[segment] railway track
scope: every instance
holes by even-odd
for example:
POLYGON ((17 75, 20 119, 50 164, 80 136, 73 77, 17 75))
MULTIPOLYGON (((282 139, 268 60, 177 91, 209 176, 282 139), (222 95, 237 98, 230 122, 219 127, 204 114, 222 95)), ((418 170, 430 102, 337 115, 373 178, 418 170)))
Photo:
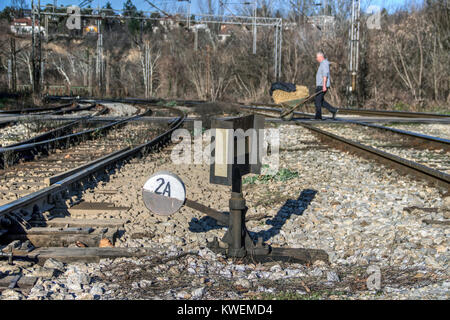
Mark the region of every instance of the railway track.
POLYGON ((60 105, 54 106, 40 107, 21 109, 1 110, 0 109, 0 114, 27 114, 31 113, 52 112, 60 111, 63 109, 68 108, 73 106, 72 102, 68 103, 67 103, 60 105))
MULTIPOLYGON (((320 122, 316 125, 295 121, 290 122, 304 127, 308 129, 329 145, 345 151, 351 151, 363 156, 393 167, 405 174, 411 174, 421 179, 425 179, 431 183, 450 189, 450 140, 446 139, 393 128, 356 121, 340 119, 329 123, 320 122), (347 129, 343 135, 335 126, 343 126, 347 129), (318 127, 327 125, 327 131, 318 127)), ((280 108, 257 107, 247 107, 243 109, 267 112, 266 116, 275 116, 281 112, 280 108)), ((440 114, 439 117, 449 117, 440 114)), ((389 114, 396 114, 396 111, 389 114)))
MULTIPOLYGON (((339 108, 338 107, 339 111, 338 115, 356 115, 360 116, 383 117, 408 118, 418 118, 422 119, 426 118, 433 119, 442 119, 446 120, 450 119, 450 115, 446 114, 431 113, 417 112, 397 111, 387 110, 363 109, 339 108)), ((279 114, 281 110, 277 104, 265 104, 255 103, 250 105, 242 103, 240 103, 242 108, 252 109, 259 110, 264 110, 270 112, 274 112, 279 114)), ((305 116, 310 118, 314 118, 314 114, 303 112, 297 111, 293 114, 305 116)))
MULTIPOLYGON (((310 130, 329 145, 345 151, 351 151, 368 158, 372 159, 395 168, 401 172, 407 174, 411 174, 421 179, 425 179, 431 183, 438 185, 450 191, 450 160, 448 155, 449 145, 449 140, 438 142, 439 139, 433 140, 433 145, 429 144, 431 149, 439 143, 442 148, 438 152, 434 152, 427 150, 426 157, 422 152, 417 152, 418 148, 400 139, 395 140, 385 135, 383 139, 374 140, 373 137, 358 138, 364 142, 356 141, 342 135, 338 135, 330 130, 325 130, 321 129, 316 126, 307 124, 298 124, 310 130), (399 147, 404 150, 408 148, 409 152, 408 156, 395 154, 391 151, 399 147)), ((425 137, 421 138, 417 135, 413 135, 414 139, 424 139, 420 145, 420 149, 428 149, 425 145, 429 141, 430 137, 425 137)), ((403 132, 402 134, 411 137, 409 133, 403 132)))
MULTIPOLYGON (((104 107, 91 114, 86 116, 82 116, 80 119, 72 121, 66 124, 57 127, 53 129, 43 133, 18 142, 7 145, 1 147, 7 148, 16 147, 20 145, 31 144, 43 141, 52 139, 66 135, 70 133, 74 133, 75 128, 80 125, 84 122, 92 117, 98 116, 105 113, 108 109, 104 107)), ((96 105, 94 104, 88 107, 91 109, 96 105)))
MULTIPOLYGON (((86 218, 86 212, 94 211, 104 212, 110 210, 128 210, 105 203, 80 203, 78 198, 82 190, 94 187, 125 161, 149 151, 156 151, 168 143, 172 132, 183 124, 187 116, 175 111, 177 116, 162 133, 155 129, 154 138, 131 142, 124 137, 133 132, 147 133, 154 129, 152 123, 135 122, 131 128, 127 122, 123 127, 110 131, 100 139, 80 142, 77 146, 30 162, 22 163, 5 171, 6 178, 1 182, 5 187, 3 194, 5 203, 0 206, 0 241, 4 244, 2 253, 6 256, 23 257, 41 263, 50 258, 55 258, 63 262, 79 261, 97 261, 102 258, 145 255, 147 248, 99 247, 100 242, 105 239, 113 244, 119 229, 126 221, 110 218, 103 214, 103 218, 90 215, 91 218, 86 218), (67 215, 77 211, 85 213, 83 217, 76 219, 67 215)), ((406 171, 448 188, 449 184, 448 174, 402 158, 318 128, 314 125, 301 123, 305 128, 341 149, 355 151, 406 171)), ((340 123, 359 127, 363 125, 375 131, 386 131, 420 141, 424 150, 433 149, 448 148, 448 140, 423 135, 411 134, 390 128, 349 122, 340 123)), ((305 148, 319 148, 317 141, 310 143, 304 140, 305 148)), ((113 102, 132 103, 128 100, 116 100, 113 102)), ((133 103, 145 103, 142 101, 133 100, 133 103)))
POLYGON ((395 117, 416 118, 438 118, 449 119, 450 115, 433 113, 414 112, 383 110, 358 109, 343 108, 339 108, 339 114, 356 115, 360 115, 360 116, 364 115, 369 116, 388 116, 395 117))
POLYGON ((69 103, 57 106, 46 107, 38 108, 33 108, 18 110, 0 110, 0 128, 2 128, 16 124, 19 121, 29 121, 34 120, 39 117, 43 115, 54 116, 73 113, 91 110, 97 105, 93 104, 89 104, 85 106, 78 104, 69 103))
MULTIPOLYGON (((97 260, 103 257, 134 256, 145 254, 146 250, 107 247, 98 249, 100 241, 106 239, 113 244, 122 221, 92 219, 88 220, 72 219, 66 215, 73 197, 79 195, 81 191, 96 185, 101 177, 106 179, 108 174, 128 159, 139 156, 146 152, 157 151, 170 142, 171 133, 182 125, 186 117, 181 111, 169 109, 176 113, 176 120, 169 123, 168 127, 155 126, 151 123, 128 123, 118 129, 112 130, 101 139, 83 142, 56 155, 55 153, 37 162, 24 163, 3 174, 4 178, 1 185, 6 186, 7 193, 0 208, 0 241, 3 245, 2 254, 25 257, 41 263, 51 257, 57 257, 62 261, 85 260, 83 261, 97 260), (26 186, 21 193, 12 197, 10 192, 16 185, 26 186), (81 242, 81 247, 66 247, 81 242)), ((106 203, 107 209, 112 210, 118 209, 109 207, 106 203)))
POLYGON ((13 110, 0 110, 0 115, 23 115, 21 116, 28 115, 39 115, 43 114, 52 115, 58 115, 65 114, 82 111, 92 109, 96 104, 88 104, 87 106, 83 106, 79 103, 73 104, 75 103, 68 103, 56 106, 52 106, 36 108, 21 109, 13 110))
MULTIPOLYGON (((372 116, 410 118, 417 118, 422 119, 426 118, 431 119, 439 119, 450 120, 450 115, 446 114, 419 112, 398 111, 388 110, 364 109, 339 108, 339 114, 366 116, 372 116)), ((185 105, 187 106, 197 104, 207 103, 210 101, 202 100, 186 100, 180 99, 172 100, 160 99, 156 98, 152 99, 130 98, 126 98, 124 99, 115 99, 107 100, 112 102, 133 103, 144 103, 161 104, 171 102, 175 102, 179 105, 185 105)), ((236 102, 238 104, 243 108, 265 110, 275 112, 279 114, 280 109, 278 104, 253 102, 252 103, 236 102)), ((47 96, 48 100, 68 100, 73 99, 73 97, 67 96, 47 96)), ((295 114, 313 118, 314 115, 302 112, 295 112, 295 114)), ((79 101, 91 101, 92 99, 85 97, 78 97, 79 101)), ((103 101, 100 99, 94 99, 97 101, 103 101)))
MULTIPOLYGON (((55 149, 67 148, 72 145, 88 139, 95 139, 100 134, 102 134, 114 128, 122 125, 139 116, 132 116, 124 119, 108 123, 99 127, 87 129, 79 132, 71 133, 54 138, 45 140, 47 137, 38 137, 38 141, 34 141, 30 143, 26 141, 10 146, 4 148, 0 148, 0 163, 2 168, 6 168, 11 166, 21 160, 27 160, 34 159, 36 155, 43 154, 47 154, 55 149)), ((141 116, 146 114, 149 112, 144 112, 141 116)))
POLYGON ((127 124, 123 122, 110 127, 110 130, 106 132, 101 136, 91 140, 86 140, 65 149, 57 149, 47 155, 42 155, 35 160, 21 163, 5 169, 1 173, 2 177, 0 181, 2 188, 0 191, 3 195, 2 201, 11 200, 49 185, 61 178, 62 174, 66 175, 74 169, 110 155, 124 148, 135 146, 145 135, 151 135, 152 131, 146 124, 127 124))

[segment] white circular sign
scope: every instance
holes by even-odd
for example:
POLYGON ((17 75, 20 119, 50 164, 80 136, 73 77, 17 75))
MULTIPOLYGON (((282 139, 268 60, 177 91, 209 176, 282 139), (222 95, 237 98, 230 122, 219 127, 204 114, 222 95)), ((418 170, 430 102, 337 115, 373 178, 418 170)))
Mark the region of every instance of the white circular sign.
POLYGON ((167 216, 177 212, 184 204, 186 197, 186 193, 185 186, 181 179, 175 174, 165 171, 161 171, 151 176, 144 185, 143 190, 143 199, 146 207, 155 214, 167 216))

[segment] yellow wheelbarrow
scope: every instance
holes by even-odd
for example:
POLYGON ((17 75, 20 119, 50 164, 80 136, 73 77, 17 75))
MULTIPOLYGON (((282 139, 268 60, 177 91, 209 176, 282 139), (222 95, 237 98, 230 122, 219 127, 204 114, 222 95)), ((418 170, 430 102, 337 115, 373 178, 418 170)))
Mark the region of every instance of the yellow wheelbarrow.
POLYGON ((279 103, 282 106, 283 110, 280 115, 280 118, 284 120, 288 121, 292 120, 294 113, 294 111, 303 105, 307 102, 311 100, 317 95, 321 92, 317 92, 313 94, 303 98, 292 100, 290 100, 279 103))

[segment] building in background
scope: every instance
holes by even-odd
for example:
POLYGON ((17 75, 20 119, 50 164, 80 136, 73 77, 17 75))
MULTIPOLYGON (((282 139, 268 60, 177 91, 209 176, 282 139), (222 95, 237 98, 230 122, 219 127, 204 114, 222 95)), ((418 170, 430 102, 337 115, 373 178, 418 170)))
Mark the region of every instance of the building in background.
MULTIPOLYGON (((30 35, 31 37, 32 31, 32 21, 31 17, 25 17, 23 18, 18 18, 13 20, 10 27, 12 33, 19 35, 30 35)), ((39 27, 37 22, 35 22, 34 30, 37 34, 40 31, 45 37, 45 28, 41 26, 42 27, 39 27)))

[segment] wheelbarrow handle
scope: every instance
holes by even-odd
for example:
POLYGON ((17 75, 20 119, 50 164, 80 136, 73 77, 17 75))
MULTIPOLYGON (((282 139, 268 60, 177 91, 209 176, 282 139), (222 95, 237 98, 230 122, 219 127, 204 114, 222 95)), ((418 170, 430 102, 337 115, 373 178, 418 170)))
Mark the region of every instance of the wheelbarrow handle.
POLYGON ((288 114, 292 112, 300 106, 310 100, 314 97, 318 95, 318 94, 322 92, 323 91, 318 91, 311 95, 310 95, 293 107, 286 111, 281 113, 280 116, 281 117, 283 117, 288 114))

